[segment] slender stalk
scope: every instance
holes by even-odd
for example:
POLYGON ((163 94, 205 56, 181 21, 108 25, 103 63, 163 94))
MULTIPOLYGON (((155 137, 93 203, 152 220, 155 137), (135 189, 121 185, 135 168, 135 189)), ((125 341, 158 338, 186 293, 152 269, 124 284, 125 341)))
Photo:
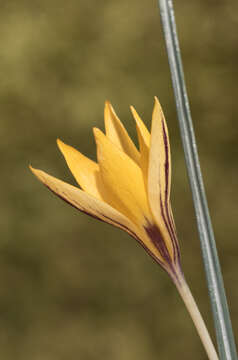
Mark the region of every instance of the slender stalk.
POLYGON ((213 360, 219 360, 217 353, 211 339, 203 319, 195 301, 189 288, 184 278, 178 283, 177 281, 175 284, 181 297, 182 298, 189 313, 193 321, 198 333, 201 340, 208 356, 208 359, 213 360))
POLYGON ((211 221, 208 208, 204 187, 200 166, 196 143, 190 111, 188 97, 184 77, 183 68, 175 20, 172 0, 158 0, 167 50, 177 109, 186 162, 193 198, 197 221, 204 263, 211 302, 219 352, 221 360, 237 360, 237 355, 233 332, 226 297, 220 265, 211 221))

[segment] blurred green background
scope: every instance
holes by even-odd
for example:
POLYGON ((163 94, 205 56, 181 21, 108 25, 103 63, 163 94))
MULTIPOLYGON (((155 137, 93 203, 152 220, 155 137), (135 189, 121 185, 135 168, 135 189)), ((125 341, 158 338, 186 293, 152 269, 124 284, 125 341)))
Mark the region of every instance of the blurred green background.
MULTIPOLYGON (((105 1, 66 0, 0 0, 0 145, 1 153, 0 226, 1 230, 0 269, 0 358, 7 360, 65 360, 75 359, 92 360, 111 359, 116 360, 207 359, 193 325, 176 291, 168 277, 131 238, 121 231, 79 213, 49 193, 31 174, 28 168, 29 163, 74 184, 55 142, 57 137, 76 147, 89 156, 95 159, 95 147, 91 130, 94 125, 103 129, 103 109, 105 99, 109 99, 135 139, 135 129, 128 105, 133 104, 149 127, 154 95, 159 97, 167 118, 170 133, 173 165, 172 202, 181 245, 183 267, 189 283, 210 330, 214 334, 192 202, 186 173, 165 49, 156 1, 116 0, 105 1)), ((238 4, 236 0, 225 1, 203 0, 196 2, 182 0, 174 2, 191 106, 203 172, 235 333, 238 327, 238 308, 237 265, 238 251, 237 238, 238 168, 237 164, 238 110, 237 92, 238 32, 238 4)))

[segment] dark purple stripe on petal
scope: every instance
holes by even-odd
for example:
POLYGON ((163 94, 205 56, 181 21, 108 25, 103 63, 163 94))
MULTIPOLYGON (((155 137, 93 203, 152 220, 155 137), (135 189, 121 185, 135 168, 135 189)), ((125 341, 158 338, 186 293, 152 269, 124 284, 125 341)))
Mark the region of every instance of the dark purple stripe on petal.
POLYGON ((164 166, 165 174, 165 186, 166 184, 165 191, 165 198, 168 202, 168 191, 169 173, 170 169, 169 158, 169 149, 168 140, 165 128, 164 119, 162 121, 163 133, 163 137, 165 149, 165 162, 164 166))
POLYGON ((169 175, 170 171, 169 152, 169 146, 168 137, 166 133, 164 121, 164 118, 162 123, 163 129, 163 137, 165 148, 165 162, 164 166, 165 174, 165 186, 166 184, 165 193, 165 201, 166 213, 169 223, 171 230, 174 234, 174 235, 176 238, 175 231, 170 215, 168 210, 169 196, 169 175))
POLYGON ((148 224, 145 228, 145 230, 152 242, 159 252, 161 256, 167 264, 172 264, 172 260, 169 253, 160 230, 157 226, 153 224, 153 225, 148 223, 148 224))
POLYGON ((100 221, 108 223, 107 220, 111 221, 112 223, 113 224, 109 223, 111 225, 117 226, 129 233, 131 236, 136 237, 136 234, 130 229, 124 225, 119 222, 118 222, 113 219, 112 219, 104 214, 99 212, 100 215, 105 218, 105 220, 89 212, 85 209, 79 204, 74 200, 71 200, 75 203, 73 203, 67 200, 67 195, 62 192, 63 195, 60 195, 45 184, 44 184, 49 190, 67 203, 76 209, 90 216, 91 217, 96 219, 100 221), (65 196, 65 197, 63 196, 64 194, 65 196))
MULTIPOLYGON (((165 179, 165 208, 167 220, 166 220, 164 214, 163 217, 164 221, 169 232, 172 242, 174 250, 174 261, 178 260, 180 263, 180 254, 178 242, 175 229, 168 206, 169 202, 169 174, 170 170, 169 153, 169 148, 168 135, 167 137, 164 121, 164 117, 162 121, 163 133, 163 137, 165 149, 165 165, 164 163, 165 179)), ((161 200, 160 198, 160 202, 161 210, 163 207, 161 203, 161 200)))
MULTIPOLYGON (((168 258, 172 268, 168 269, 168 264, 163 262, 154 254, 150 250, 138 236, 132 230, 118 222, 106 216, 102 213, 99 214, 104 217, 106 220, 112 221, 114 224, 108 224, 112 225, 116 224, 115 225, 119 226, 122 230, 124 230, 138 242, 148 254, 152 257, 154 261, 160 265, 167 273, 169 273, 172 279, 177 282, 179 281, 179 278, 177 274, 179 270, 182 275, 182 273, 179 267, 176 271, 173 267, 173 265, 169 256, 168 251, 167 253, 165 248, 164 250, 165 245, 165 243, 163 246, 161 241, 161 248, 163 252, 164 251, 165 257, 169 257, 168 258)), ((103 222, 104 220, 90 213, 85 209, 82 208, 82 206, 73 200, 76 203, 72 204, 69 200, 68 202, 66 194, 62 193, 62 195, 60 195, 49 187, 48 185, 44 184, 49 190, 67 203, 78 210, 94 218, 103 222), (79 207, 80 205, 81 209, 79 207)), ((145 229, 148 234, 150 233, 153 238, 155 238, 156 232, 155 227, 154 230, 149 230, 149 226, 148 229, 148 233, 146 227, 145 229)), ((161 236, 161 240, 163 241, 162 238, 161 236)), ((153 241, 152 238, 151 241, 153 241)))
POLYGON ((168 139, 165 128, 164 119, 164 117, 162 121, 163 132, 163 136, 165 151, 165 161, 164 165, 165 177, 165 202, 166 214, 169 224, 170 231, 176 239, 176 237, 175 230, 172 223, 168 209, 169 197, 169 175, 170 171, 169 154, 169 144, 168 139))
POLYGON ((161 186, 160 187, 160 205, 162 217, 166 227, 170 236, 173 248, 174 258, 175 263, 177 259, 179 259, 178 243, 175 229, 171 220, 171 218, 168 210, 169 198, 169 174, 170 170, 169 153, 169 143, 165 127, 164 118, 162 120, 163 136, 165 155, 164 171, 165 177, 165 200, 163 205, 162 201, 161 186))
POLYGON ((183 274, 180 266, 178 267, 179 266, 174 267, 174 264, 171 264, 171 267, 168 266, 168 264, 162 261, 152 252, 151 252, 141 239, 136 236, 133 236, 148 254, 152 257, 155 262, 161 266, 164 271, 166 271, 166 272, 176 284, 180 283, 180 280, 182 276, 183 278, 183 274))
POLYGON ((168 222, 169 220, 170 222, 170 216, 168 221, 166 216, 168 213, 168 208, 167 203, 166 201, 165 207, 166 211, 166 215, 164 213, 164 208, 162 203, 161 194, 160 196, 160 202, 161 214, 166 227, 170 236, 171 241, 173 248, 173 259, 176 264, 177 261, 180 265, 180 254, 177 237, 173 227, 169 226, 168 222))
POLYGON ((179 268, 173 261, 169 253, 162 234, 159 228, 155 225, 148 222, 146 227, 144 227, 147 234, 150 239, 159 252, 164 261, 162 264, 157 258, 157 262, 159 262, 162 267, 169 273, 171 277, 177 279, 178 281, 178 271, 181 273, 180 265, 179 268))

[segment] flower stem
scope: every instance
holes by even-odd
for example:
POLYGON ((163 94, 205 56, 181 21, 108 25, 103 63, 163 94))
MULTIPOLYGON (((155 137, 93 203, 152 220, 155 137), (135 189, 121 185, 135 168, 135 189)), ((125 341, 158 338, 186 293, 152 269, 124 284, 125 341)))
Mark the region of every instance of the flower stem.
POLYGON ((202 342, 208 356, 208 359, 213 360, 219 360, 217 353, 211 339, 203 319, 195 301, 191 292, 185 280, 186 279, 180 277, 179 282, 177 280, 175 283, 180 295, 183 300, 188 311, 193 321, 202 342))

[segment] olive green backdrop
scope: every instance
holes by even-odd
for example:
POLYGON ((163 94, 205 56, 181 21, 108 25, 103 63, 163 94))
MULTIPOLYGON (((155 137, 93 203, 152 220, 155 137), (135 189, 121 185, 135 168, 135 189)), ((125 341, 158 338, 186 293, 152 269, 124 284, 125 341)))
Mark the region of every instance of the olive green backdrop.
MULTIPOLYGON (((78 212, 52 195, 33 177, 28 168, 29 163, 69 182, 74 182, 55 143, 57 137, 78 148, 90 157, 95 158, 95 147, 91 129, 94 125, 103 129, 103 109, 105 100, 109 98, 134 139, 135 129, 128 105, 133 104, 149 127, 154 95, 158 96, 163 106, 170 132, 173 170, 172 185, 172 201, 181 247, 183 268, 213 337, 214 333, 192 202, 186 173, 165 49, 156 0, 103 0, 99 1, 71 0, 0 0, 0 140, 1 162, 0 213, 0 358, 7 360, 68 360, 73 359, 94 360, 111 359, 116 360, 207 359, 191 321, 169 278, 127 234, 78 212)), ((191 106, 203 172, 235 333, 238 327, 238 289, 237 285, 238 253, 237 235, 238 181, 237 149, 238 137, 237 65, 238 61, 238 2, 234 0, 228 2, 208 0, 193 1, 182 0, 174 2, 191 106)))

